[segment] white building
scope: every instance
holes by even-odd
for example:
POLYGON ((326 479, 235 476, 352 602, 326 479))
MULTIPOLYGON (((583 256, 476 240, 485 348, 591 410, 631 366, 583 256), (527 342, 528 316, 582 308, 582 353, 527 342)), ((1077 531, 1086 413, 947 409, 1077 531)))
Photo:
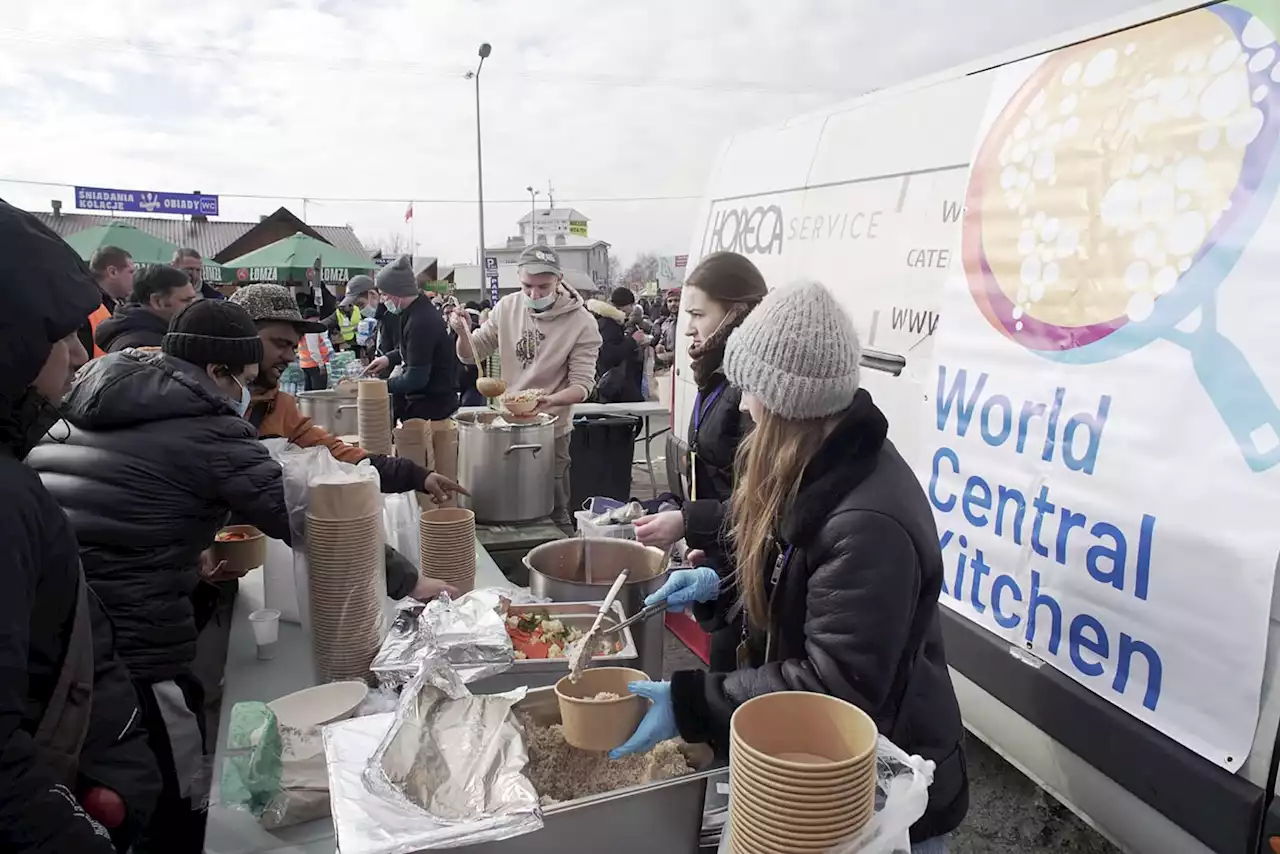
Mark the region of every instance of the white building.
POLYGON ((537 210, 523 216, 518 222, 520 229, 520 236, 527 243, 545 242, 549 245, 559 236, 571 236, 584 238, 588 236, 588 219, 585 215, 573 208, 550 208, 537 210))

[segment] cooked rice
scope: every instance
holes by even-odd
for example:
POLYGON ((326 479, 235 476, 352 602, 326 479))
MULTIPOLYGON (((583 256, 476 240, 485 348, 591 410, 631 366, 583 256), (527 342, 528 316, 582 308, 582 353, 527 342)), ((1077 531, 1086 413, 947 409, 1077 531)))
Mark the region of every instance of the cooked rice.
POLYGON ((597 701, 603 701, 620 699, 621 695, 611 692, 600 692, 590 699, 597 701))
POLYGON ((662 741, 649 753, 610 760, 607 753, 585 751, 572 747, 565 741, 560 723, 544 728, 523 717, 529 760, 525 773, 539 794, 544 805, 586 797, 648 782, 665 780, 693 772, 675 740, 662 741))

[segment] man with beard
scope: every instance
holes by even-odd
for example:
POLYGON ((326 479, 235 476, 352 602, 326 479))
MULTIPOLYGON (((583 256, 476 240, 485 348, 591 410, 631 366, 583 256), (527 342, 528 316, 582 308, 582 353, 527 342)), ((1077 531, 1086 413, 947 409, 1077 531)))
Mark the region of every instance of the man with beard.
POLYGON ((155 265, 145 270, 134 279, 131 301, 119 305, 111 318, 102 322, 95 333, 95 344, 106 353, 134 347, 160 347, 171 320, 182 308, 199 298, 199 294, 186 275, 178 269, 164 265, 155 265))
POLYGON ((64 242, 32 216, 0 201, 0 288, 5 306, 0 319, 0 479, 0 538, 6 552, 0 601, 0 850, 28 854, 67 852, 106 854, 126 850, 149 818, 160 790, 160 778, 127 671, 114 655, 112 627, 84 579, 71 526, 36 474, 22 462, 56 415, 53 404, 62 399, 76 370, 88 360, 76 330, 103 299, 88 269, 64 242))
MULTIPOLYGON (((405 458, 370 453, 342 441, 315 424, 300 412, 296 398, 278 388, 280 376, 297 357, 297 348, 301 336, 323 330, 324 324, 302 318, 294 298, 286 288, 277 285, 258 284, 239 288, 230 301, 243 307, 256 324, 263 347, 263 359, 251 390, 251 402, 246 416, 257 429, 260 438, 282 437, 301 447, 326 446, 336 460, 354 464, 366 459, 378 470, 383 493, 426 492, 439 504, 456 493, 469 494, 454 481, 424 468, 405 458)), ((418 577, 416 568, 395 551, 387 548, 387 580, 388 594, 393 600, 409 596, 426 602, 443 590, 457 592, 432 579, 418 577)))

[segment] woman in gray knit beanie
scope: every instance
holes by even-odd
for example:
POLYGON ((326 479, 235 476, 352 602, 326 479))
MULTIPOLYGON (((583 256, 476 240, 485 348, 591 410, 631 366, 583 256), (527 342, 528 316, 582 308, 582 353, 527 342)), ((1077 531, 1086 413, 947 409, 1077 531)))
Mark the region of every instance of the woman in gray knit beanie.
POLYGON ((962 821, 968 806, 968 780, 962 750, 963 728, 946 661, 938 614, 944 567, 931 507, 914 473, 887 438, 888 422, 860 384, 858 336, 848 315, 828 288, 811 281, 772 290, 729 338, 724 365, 727 380, 739 390, 756 426, 739 446, 731 507, 732 585, 710 566, 677 571, 644 604, 665 600, 669 607, 692 607, 704 629, 716 630, 739 602, 745 609, 737 666, 730 672, 676 671, 669 682, 636 682, 629 687, 652 702, 634 735, 613 756, 642 751, 675 735, 725 751, 733 710, 754 696, 781 691, 823 692, 858 706, 874 720, 879 731, 907 751, 937 763, 926 814, 911 828, 912 852, 946 852, 945 836, 962 821))

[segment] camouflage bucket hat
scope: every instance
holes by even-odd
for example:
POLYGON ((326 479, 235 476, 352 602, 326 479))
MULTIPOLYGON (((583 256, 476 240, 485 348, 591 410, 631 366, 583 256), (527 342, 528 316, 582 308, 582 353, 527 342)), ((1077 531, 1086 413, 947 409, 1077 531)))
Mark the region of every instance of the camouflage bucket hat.
POLYGON ((265 284, 254 284, 239 288, 230 298, 231 302, 241 306, 255 322, 284 322, 293 324, 299 331, 305 333, 325 331, 326 327, 322 322, 304 319, 300 312, 295 298, 289 289, 279 285, 265 284))

